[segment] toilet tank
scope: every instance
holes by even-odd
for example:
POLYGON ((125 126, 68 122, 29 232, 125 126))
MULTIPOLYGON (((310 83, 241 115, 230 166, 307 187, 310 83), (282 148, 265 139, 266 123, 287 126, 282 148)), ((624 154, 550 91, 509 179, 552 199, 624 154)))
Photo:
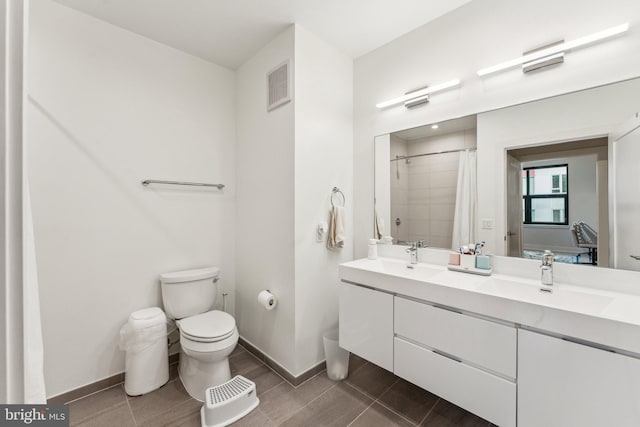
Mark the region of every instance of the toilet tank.
POLYGON ((219 268, 215 267, 204 268, 166 273, 160 275, 162 297, 165 311, 167 316, 172 319, 180 319, 209 311, 213 308, 217 297, 217 287, 216 283, 219 275, 219 268))

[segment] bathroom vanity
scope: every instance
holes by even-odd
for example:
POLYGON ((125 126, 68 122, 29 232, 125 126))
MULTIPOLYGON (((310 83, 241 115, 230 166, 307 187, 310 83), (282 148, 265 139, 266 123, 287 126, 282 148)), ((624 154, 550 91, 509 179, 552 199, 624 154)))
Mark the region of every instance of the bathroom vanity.
MULTIPOLYGON (((500 426, 538 427, 543 426, 640 426, 640 296, 621 292, 556 283, 552 294, 539 292, 539 280, 502 274, 485 277, 450 271, 442 264, 420 263, 410 270, 405 259, 382 258, 375 260, 358 260, 340 265, 340 346, 447 400, 500 426)), ((531 271, 534 262, 521 260, 521 264, 531 271)), ((510 270, 498 267, 497 272, 510 270)))

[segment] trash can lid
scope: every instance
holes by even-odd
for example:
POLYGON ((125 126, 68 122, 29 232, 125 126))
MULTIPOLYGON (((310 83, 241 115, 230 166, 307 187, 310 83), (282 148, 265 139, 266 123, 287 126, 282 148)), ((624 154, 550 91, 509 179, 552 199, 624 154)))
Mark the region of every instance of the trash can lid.
POLYGON ((130 318, 133 320, 148 320, 165 314, 163 312, 159 307, 152 307, 150 308, 142 309, 131 313, 130 318))
POLYGON ((133 328, 140 327, 145 327, 157 324, 166 322, 166 317, 163 311, 158 307, 152 307, 150 308, 142 309, 134 312, 130 314, 129 318, 129 322, 133 328))

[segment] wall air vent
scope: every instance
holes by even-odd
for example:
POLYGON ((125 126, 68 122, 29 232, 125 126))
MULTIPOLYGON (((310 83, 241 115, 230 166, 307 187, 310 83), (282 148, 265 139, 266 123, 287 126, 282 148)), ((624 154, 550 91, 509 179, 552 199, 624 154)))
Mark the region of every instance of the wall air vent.
POLYGON ((270 71, 267 75, 267 111, 270 111, 290 101, 291 100, 290 87, 290 59, 270 71))

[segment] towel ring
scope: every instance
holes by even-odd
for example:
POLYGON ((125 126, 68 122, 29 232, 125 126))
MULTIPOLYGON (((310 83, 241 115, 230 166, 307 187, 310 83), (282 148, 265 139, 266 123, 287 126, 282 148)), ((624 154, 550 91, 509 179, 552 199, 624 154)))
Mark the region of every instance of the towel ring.
POLYGON ((344 207, 345 205, 346 199, 344 195, 341 190, 337 187, 333 187, 331 197, 331 204, 333 208, 334 206, 335 208, 336 204, 334 204, 334 197, 337 193, 338 194, 342 197, 342 202, 341 206, 340 203, 338 206, 340 206, 344 207))

